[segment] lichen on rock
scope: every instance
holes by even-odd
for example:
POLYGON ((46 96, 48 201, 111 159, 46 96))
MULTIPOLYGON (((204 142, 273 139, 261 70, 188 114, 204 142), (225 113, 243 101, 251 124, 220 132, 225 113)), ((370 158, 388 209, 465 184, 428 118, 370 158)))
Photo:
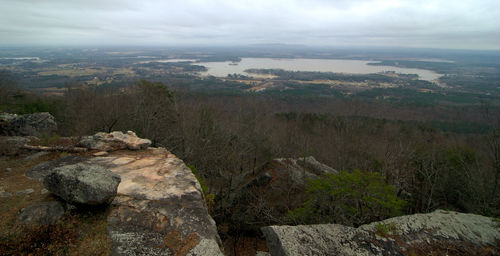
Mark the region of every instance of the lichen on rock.
POLYGON ((115 197, 118 185, 120 183, 121 179, 119 175, 115 174, 101 166, 78 163, 73 165, 68 165, 56 168, 44 178, 44 185, 51 193, 55 194, 63 199, 67 202, 73 204, 82 204, 95 205, 109 203, 115 197))
POLYGON ((425 251, 429 253, 434 251, 438 254, 451 248, 466 254, 471 251, 478 251, 493 252, 492 256, 500 252, 498 245, 500 238, 500 230, 492 219, 484 216, 447 211, 438 210, 427 214, 418 214, 396 217, 382 221, 372 223, 355 228, 336 224, 302 225, 296 226, 271 226, 262 228, 272 255, 406 255, 412 252, 419 251, 424 244, 425 251), (390 231, 381 235, 377 227, 382 225, 388 226, 390 231))

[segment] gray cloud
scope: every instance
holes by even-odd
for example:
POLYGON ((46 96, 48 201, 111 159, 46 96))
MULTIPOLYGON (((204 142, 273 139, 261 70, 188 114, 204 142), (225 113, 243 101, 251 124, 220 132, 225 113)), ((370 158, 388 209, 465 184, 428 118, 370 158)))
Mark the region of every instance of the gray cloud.
POLYGON ((498 0, 423 0, 419 1, 401 0, 342 0, 338 1, 318 0, 213 0, 209 1, 195 0, 139 0, 2 0, 0 20, 0 45, 40 44, 51 45, 103 44, 112 45, 170 45, 219 44, 288 43, 322 45, 372 45, 453 48, 500 49, 500 5, 498 0))

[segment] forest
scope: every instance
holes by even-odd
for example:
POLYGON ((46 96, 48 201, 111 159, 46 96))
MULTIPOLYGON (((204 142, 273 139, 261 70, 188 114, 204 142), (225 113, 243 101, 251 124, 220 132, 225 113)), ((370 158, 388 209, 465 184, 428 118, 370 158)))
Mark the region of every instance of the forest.
POLYGON ((431 212, 437 208, 497 217, 500 213, 500 113, 498 108, 486 101, 470 105, 420 104, 403 104, 376 101, 361 97, 349 98, 322 95, 214 93, 208 94, 201 91, 176 90, 160 82, 140 80, 127 87, 66 87, 63 96, 45 96, 20 88, 10 74, 3 72, 0 81, 0 110, 15 113, 49 112, 55 116, 59 124, 59 136, 82 136, 101 131, 134 130, 139 136, 151 139, 154 146, 165 147, 186 162, 202 183, 211 214, 218 224, 220 236, 224 239, 241 236, 258 236, 258 227, 274 224, 338 223, 356 226, 396 215, 431 212), (282 211, 275 211, 276 205, 265 203, 257 205, 247 204, 247 199, 239 195, 243 177, 254 172, 275 158, 298 158, 312 156, 319 161, 341 172, 341 174, 309 181, 306 189, 301 192, 301 206, 282 211), (331 204, 345 206, 338 209, 330 209, 331 204), (335 195, 340 190, 342 196, 324 196, 329 194, 335 195), (368 183, 373 189, 364 190, 368 183), (349 202, 360 202, 356 206, 349 202))

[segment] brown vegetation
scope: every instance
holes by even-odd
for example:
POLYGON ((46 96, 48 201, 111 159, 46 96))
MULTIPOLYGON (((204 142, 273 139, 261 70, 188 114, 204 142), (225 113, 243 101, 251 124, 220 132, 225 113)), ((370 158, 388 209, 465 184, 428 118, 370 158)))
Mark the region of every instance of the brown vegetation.
MULTIPOLYGON (((63 98, 57 99, 57 107, 52 112, 59 122, 60 134, 75 136, 92 134, 99 131, 128 130, 136 131, 139 136, 151 139, 154 146, 163 146, 194 167, 208 188, 207 193, 215 195, 215 203, 211 209, 214 218, 221 228, 221 237, 235 239, 255 229, 249 230, 244 218, 233 214, 234 207, 247 202, 234 201, 233 193, 244 175, 253 172, 272 159, 278 157, 298 157, 312 155, 321 162, 339 170, 351 171, 357 169, 372 172, 380 172, 387 183, 395 187, 399 197, 409 202, 405 213, 429 212, 441 208, 494 216, 499 215, 500 151, 498 109, 481 110, 480 106, 425 106, 397 105, 348 99, 313 97, 237 95, 227 96, 174 93, 161 83, 142 81, 133 86, 122 89, 91 87, 87 89, 68 89, 63 98), (465 121, 488 125, 490 132, 482 134, 446 132, 427 126, 423 121, 465 121)), ((280 216, 271 216, 266 224, 279 224, 280 216)))

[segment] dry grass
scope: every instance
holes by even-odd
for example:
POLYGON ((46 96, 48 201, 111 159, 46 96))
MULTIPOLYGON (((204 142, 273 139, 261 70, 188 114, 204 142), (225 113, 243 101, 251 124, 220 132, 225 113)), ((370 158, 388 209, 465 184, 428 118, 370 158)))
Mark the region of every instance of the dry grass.
POLYGON ((24 160, 25 156, 11 157, 0 157, 0 186, 4 190, 11 193, 12 197, 0 198, 0 255, 110 255, 110 240, 106 233, 107 221, 107 208, 94 208, 74 210, 66 213, 64 217, 54 225, 48 226, 26 226, 17 222, 17 218, 21 209, 36 202, 57 200, 49 193, 41 194, 43 186, 40 182, 25 177, 24 172, 35 165, 59 157, 64 154, 54 152, 33 160, 24 160), (34 189, 33 193, 26 195, 16 195, 15 192, 29 188, 34 189), (12 168, 8 173, 5 168, 12 168))

